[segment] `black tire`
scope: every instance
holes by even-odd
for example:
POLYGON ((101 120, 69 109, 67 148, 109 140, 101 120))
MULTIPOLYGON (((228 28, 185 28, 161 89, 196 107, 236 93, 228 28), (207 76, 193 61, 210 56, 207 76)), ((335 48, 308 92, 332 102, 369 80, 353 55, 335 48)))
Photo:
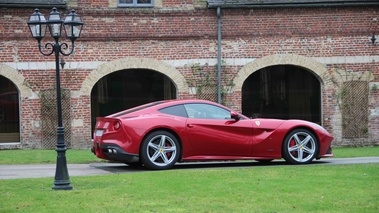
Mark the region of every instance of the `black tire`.
POLYGON ((283 142, 283 146, 282 153, 283 157, 288 163, 297 164, 305 164, 310 162, 317 156, 319 148, 319 144, 316 138, 313 133, 308 130, 304 129, 295 129, 288 134, 285 138, 283 142))
POLYGON ((158 170, 168 169, 174 166, 178 160, 180 155, 180 145, 177 138, 172 134, 166 131, 157 131, 149 134, 143 141, 141 145, 141 152, 140 154, 142 163, 149 169, 158 170))

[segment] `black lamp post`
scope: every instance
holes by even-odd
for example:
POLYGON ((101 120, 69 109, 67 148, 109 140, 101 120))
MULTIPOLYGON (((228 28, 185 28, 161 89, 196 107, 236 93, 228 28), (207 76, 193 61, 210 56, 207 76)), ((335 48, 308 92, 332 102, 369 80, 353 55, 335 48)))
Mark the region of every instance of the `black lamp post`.
POLYGON ((62 20, 60 15, 55 6, 49 16, 47 21, 37 8, 30 17, 28 23, 29 28, 33 37, 37 39, 39 51, 45 56, 49 56, 55 53, 56 71, 56 82, 57 104, 58 121, 56 150, 57 154, 56 169, 54 185, 51 189, 60 190, 71 190, 72 188, 70 181, 67 167, 66 156, 65 154, 67 150, 64 139, 64 128, 62 122, 62 115, 61 92, 60 82, 59 55, 60 53, 65 56, 72 54, 74 50, 74 43, 76 39, 80 37, 83 24, 81 17, 76 14, 73 9, 66 17, 64 21, 62 20), (48 28, 51 36, 55 39, 55 43, 47 43, 43 46, 41 45, 41 41, 45 36, 46 28, 48 28), (62 31, 62 26, 64 26, 66 37, 71 40, 71 51, 68 47, 68 44, 64 42, 60 44, 59 41, 62 31))

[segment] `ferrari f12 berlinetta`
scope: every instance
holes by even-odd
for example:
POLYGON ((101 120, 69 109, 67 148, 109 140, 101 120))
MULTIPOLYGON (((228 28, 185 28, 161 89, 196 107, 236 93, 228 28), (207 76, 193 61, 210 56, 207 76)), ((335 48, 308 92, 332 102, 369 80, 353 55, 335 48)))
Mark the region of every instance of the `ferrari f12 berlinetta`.
POLYGON ((333 138, 322 126, 306 121, 301 120, 251 119, 224 106, 213 102, 202 100, 165 100, 146 104, 123 111, 104 117, 98 117, 94 131, 92 152, 99 158, 110 160, 116 162, 121 162, 131 165, 143 165, 150 169, 170 169, 176 162, 222 160, 255 160, 263 162, 268 162, 274 159, 284 158, 288 162, 294 164, 305 164, 310 162, 314 159, 333 156, 331 145, 333 138))

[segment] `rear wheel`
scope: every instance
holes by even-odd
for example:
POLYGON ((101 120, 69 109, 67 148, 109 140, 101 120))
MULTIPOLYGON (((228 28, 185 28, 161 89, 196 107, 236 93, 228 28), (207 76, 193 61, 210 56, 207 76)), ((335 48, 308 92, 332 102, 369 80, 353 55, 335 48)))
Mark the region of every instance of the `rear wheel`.
POLYGON ((284 140, 283 145, 283 158, 288 162, 294 164, 303 164, 311 162, 316 156, 318 152, 318 142, 315 136, 309 131, 305 129, 297 129, 292 131, 288 134, 284 140))
POLYGON ((150 134, 143 140, 141 148, 141 158, 142 162, 147 168, 152 169, 168 169, 174 166, 174 165, 178 160, 180 153, 179 143, 176 137, 172 134, 166 131, 157 131, 150 134))

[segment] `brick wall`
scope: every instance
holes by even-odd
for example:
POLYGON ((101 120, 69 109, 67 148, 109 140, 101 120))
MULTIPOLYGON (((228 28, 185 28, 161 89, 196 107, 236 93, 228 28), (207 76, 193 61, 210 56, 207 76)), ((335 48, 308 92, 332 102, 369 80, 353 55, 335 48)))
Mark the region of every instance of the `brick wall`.
MULTIPOLYGON (((67 64, 61 73, 62 87, 70 89, 72 94, 73 140, 75 148, 88 148, 90 139, 90 100, 89 93, 82 93, 84 83, 93 79, 91 73, 97 72, 103 64, 108 64, 118 60, 126 60, 119 63, 118 68, 107 67, 102 75, 121 69, 125 66, 132 66, 127 58, 143 58, 156 60, 160 62, 147 67, 167 73, 171 68, 180 73, 185 82, 175 82, 184 87, 178 93, 178 98, 195 98, 188 90, 188 82, 190 74, 189 64, 200 61, 205 66, 213 67, 217 61, 217 15, 215 10, 206 9, 202 1, 156 0, 157 8, 117 8, 114 0, 77 0, 68 2, 83 18, 84 26, 81 38, 77 40, 75 54, 64 58, 67 64), (169 63, 169 69, 163 68, 169 63)), ((243 80, 249 77, 240 70, 257 59, 277 55, 298 55, 321 63, 329 73, 337 68, 359 73, 371 72, 372 77, 368 79, 371 88, 369 96, 369 135, 368 144, 379 143, 379 111, 378 90, 374 85, 379 85, 379 47, 371 45, 370 38, 372 32, 379 30, 377 21, 372 21, 379 18, 379 7, 344 7, 340 8, 297 8, 263 9, 221 9, 222 29, 222 59, 226 61, 225 68, 230 79, 238 77, 243 80)), ((47 57, 38 52, 37 43, 31 36, 26 23, 34 9, 8 9, 0 8, 0 63, 7 65, 25 79, 31 94, 38 94, 40 90, 55 87, 55 69, 53 56, 47 57)), ((31 97, 22 97, 21 105, 22 146, 28 148, 40 147, 39 97, 35 95, 31 97)), ((346 144, 341 137, 341 114, 335 99, 336 88, 328 87, 327 82, 331 80, 326 76, 317 76, 324 85, 322 93, 323 125, 336 136, 336 144, 346 144)), ((225 95, 226 104, 236 110, 241 110, 241 91, 234 88, 231 93, 225 95)), ((285 61, 277 61, 275 56, 266 64, 289 64, 285 61)), ((50 11, 44 9, 40 11, 47 17, 50 11)), ((44 43, 53 39, 43 39, 44 43)), ((70 8, 62 13, 67 14, 70 8)))

